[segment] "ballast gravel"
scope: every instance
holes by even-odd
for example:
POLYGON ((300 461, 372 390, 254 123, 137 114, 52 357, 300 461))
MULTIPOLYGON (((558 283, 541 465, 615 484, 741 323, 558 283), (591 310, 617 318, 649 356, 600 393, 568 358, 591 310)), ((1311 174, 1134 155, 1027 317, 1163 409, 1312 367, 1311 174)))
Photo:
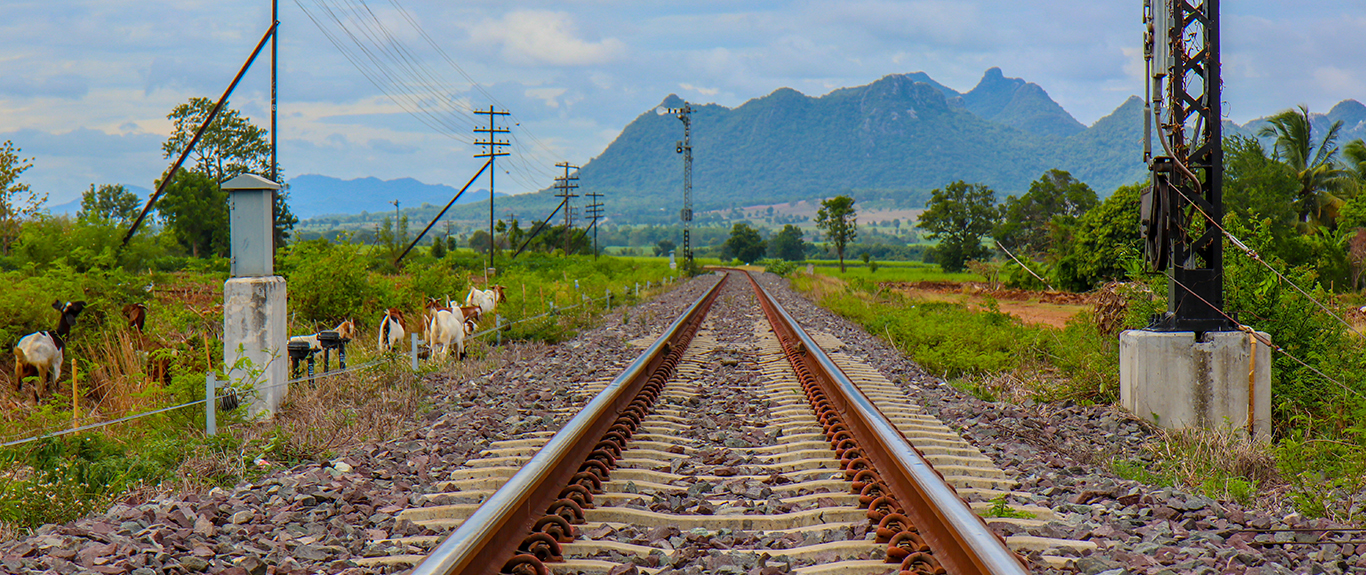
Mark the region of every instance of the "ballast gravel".
MULTIPOLYGON (((1251 533, 1245 529, 1325 529, 1350 527, 1323 520, 1307 520, 1290 511, 1250 509, 1235 502, 1219 501, 1185 490, 1152 486, 1115 477, 1107 465, 1111 459, 1151 462, 1142 445, 1155 439, 1152 427, 1115 406, 985 402, 929 374, 886 342, 791 290, 787 280, 760 273, 755 278, 809 331, 824 331, 844 341, 847 352, 861 355, 926 409, 954 429, 1021 483, 1009 502, 1051 507, 1063 519, 1026 531, 1033 536, 1094 541, 1100 548, 1075 559, 1073 568, 1059 571, 1111 575, 1136 574, 1329 574, 1366 572, 1366 544, 1306 544, 1329 540, 1327 536, 1311 532, 1251 533)), ((1001 535, 1016 534, 1007 527, 996 527, 1001 535)), ((1343 538, 1360 539, 1359 534, 1346 533, 1343 538)))

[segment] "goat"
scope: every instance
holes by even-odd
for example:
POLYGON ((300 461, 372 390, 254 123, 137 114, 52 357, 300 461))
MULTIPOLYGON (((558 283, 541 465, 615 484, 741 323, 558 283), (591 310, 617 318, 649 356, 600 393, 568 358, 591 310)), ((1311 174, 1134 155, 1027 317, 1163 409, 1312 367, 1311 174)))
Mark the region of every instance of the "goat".
MULTIPOLYGON (((356 332, 352 319, 346 319, 337 326, 334 329, 343 340, 350 340, 355 338, 356 332)), ((290 343, 299 342, 305 342, 309 344, 312 351, 321 351, 322 347, 318 340, 318 333, 308 335, 292 336, 289 340, 290 343)))
POLYGON ((461 313, 467 336, 474 334, 477 329, 477 325, 482 316, 482 309, 478 306, 463 306, 459 308, 461 313))
POLYGON ((395 308, 388 308, 380 322, 377 338, 377 346, 381 353, 392 351, 397 343, 402 341, 406 334, 404 317, 402 312, 395 308))
POLYGON ((444 309, 438 309, 433 315, 427 330, 434 357, 444 359, 449 356, 450 347, 452 343, 456 346, 457 358, 464 358, 464 344, 466 336, 464 323, 462 319, 457 317, 456 312, 444 309))
POLYGON ((504 286, 498 285, 492 285, 489 290, 479 290, 478 288, 472 287, 465 301, 465 306, 480 306, 482 314, 488 314, 493 312, 498 304, 505 300, 504 286))
POLYGON ((143 333, 147 313, 147 309, 145 305, 141 303, 134 303, 123 306, 122 313, 126 319, 127 317, 129 327, 135 330, 139 333, 143 333))
POLYGON ((33 392, 34 402, 39 403, 43 397, 49 394, 49 388, 55 385, 60 378, 64 356, 65 340, 71 329, 77 322, 77 316, 82 312, 86 305, 85 301, 67 302, 54 301, 52 307, 60 313, 59 323, 56 330, 35 332, 20 339, 14 350, 16 360, 15 377, 15 393, 21 393, 26 370, 31 367, 37 376, 33 392))

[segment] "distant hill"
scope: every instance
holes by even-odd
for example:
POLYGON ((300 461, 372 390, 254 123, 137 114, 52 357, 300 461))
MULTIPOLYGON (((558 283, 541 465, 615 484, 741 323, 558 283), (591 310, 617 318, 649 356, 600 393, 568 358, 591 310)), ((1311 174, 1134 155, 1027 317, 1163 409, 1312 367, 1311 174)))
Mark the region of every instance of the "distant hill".
MULTIPOLYGON (((411 178, 400 178, 387 181, 372 177, 343 180, 327 176, 310 174, 288 179, 291 211, 299 218, 305 219, 338 214, 355 214, 363 212, 390 212, 395 208, 391 202, 398 200, 401 208, 418 207, 425 203, 443 207, 459 190, 450 186, 439 184, 426 184, 411 178)), ((457 205, 488 200, 488 189, 469 190, 459 199, 457 205)))
MULTIPOLYGON (((1051 168, 1065 169, 1106 196, 1119 186, 1147 178, 1142 156, 1142 100, 1132 96, 1089 127, 1081 124, 1048 96, 1044 88, 991 67, 973 89, 961 94, 921 72, 888 75, 868 85, 838 89, 817 98, 784 87, 734 108, 693 103, 694 205, 697 212, 816 199, 847 192, 862 202, 875 201, 901 208, 922 208, 929 191, 958 179, 990 185, 1000 199, 1027 191, 1029 183, 1051 168)), ((681 200, 682 161, 674 146, 682 137, 682 124, 674 117, 650 110, 635 118, 600 155, 588 161, 580 171, 581 192, 602 192, 609 218, 628 223, 676 223, 681 200)), ((1349 99, 1313 119, 1318 135, 1333 119, 1345 122, 1339 143, 1366 136, 1366 106, 1349 99)), ((411 200, 394 189, 371 194, 371 203, 345 207, 348 212, 391 210, 391 199, 398 197, 405 207, 444 203, 454 191, 447 188, 423 199, 416 194, 426 186, 412 180, 397 180, 416 190, 411 200)), ((547 214, 559 203, 549 190, 498 199, 498 216, 547 214)), ((1226 122, 1226 133, 1253 133, 1266 122, 1260 118, 1242 126, 1226 122)), ((463 206, 447 217, 468 220, 484 217, 479 206, 463 206)), ((322 209, 306 206, 301 186, 295 188, 295 211, 305 217, 322 209)), ((670 94, 660 106, 679 107, 685 101, 670 94)), ((328 189, 339 190, 338 180, 329 179, 328 189)), ((487 199, 486 192, 468 201, 487 199)))

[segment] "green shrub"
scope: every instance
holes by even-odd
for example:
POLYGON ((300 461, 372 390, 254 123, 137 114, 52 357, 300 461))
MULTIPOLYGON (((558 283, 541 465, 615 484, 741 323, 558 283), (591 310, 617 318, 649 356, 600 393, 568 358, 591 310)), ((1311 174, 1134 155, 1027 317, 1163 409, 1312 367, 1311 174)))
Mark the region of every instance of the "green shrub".
POLYGON ((789 261, 777 259, 771 259, 764 262, 765 267, 764 271, 781 276, 787 276, 797 269, 797 265, 789 261))

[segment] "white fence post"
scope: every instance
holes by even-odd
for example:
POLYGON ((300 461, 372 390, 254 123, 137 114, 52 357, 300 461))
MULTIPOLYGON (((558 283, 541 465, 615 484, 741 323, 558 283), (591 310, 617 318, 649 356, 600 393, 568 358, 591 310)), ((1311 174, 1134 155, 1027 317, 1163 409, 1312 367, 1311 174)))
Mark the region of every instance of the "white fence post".
POLYGON ((206 435, 211 437, 216 435, 217 430, 216 415, 216 392, 217 382, 214 373, 211 371, 206 374, 205 395, 205 412, 206 435))
POLYGON ((418 337, 416 333, 412 333, 411 336, 410 356, 411 364, 411 369, 414 371, 418 371, 418 337))

